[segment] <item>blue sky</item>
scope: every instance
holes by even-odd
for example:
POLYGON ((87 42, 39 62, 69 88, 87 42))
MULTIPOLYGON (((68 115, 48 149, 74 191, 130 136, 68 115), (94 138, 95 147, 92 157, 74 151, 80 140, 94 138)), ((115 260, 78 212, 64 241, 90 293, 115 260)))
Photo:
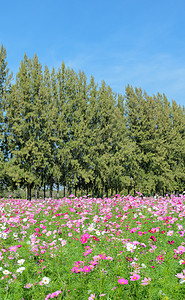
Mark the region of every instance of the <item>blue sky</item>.
POLYGON ((99 84, 103 80, 112 87, 114 91, 124 94, 125 87, 128 83, 134 87, 140 87, 152 96, 158 92, 165 93, 169 101, 173 98, 178 104, 185 105, 185 0, 157 0, 153 1, 139 0, 78 0, 70 0, 66 1, 60 0, 46 0, 18 1, 9 0, 1 2, 0 28, 0 44, 3 44, 7 51, 7 59, 9 68, 15 75, 19 68, 25 52, 30 58, 36 53, 43 66, 59 68, 62 62, 76 71, 83 70, 89 79, 91 74, 99 84))

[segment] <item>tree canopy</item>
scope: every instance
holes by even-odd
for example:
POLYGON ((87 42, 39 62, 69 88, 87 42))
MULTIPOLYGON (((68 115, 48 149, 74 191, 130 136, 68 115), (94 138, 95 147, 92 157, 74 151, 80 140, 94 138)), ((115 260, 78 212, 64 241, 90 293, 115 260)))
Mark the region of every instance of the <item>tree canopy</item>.
POLYGON ((62 187, 64 196, 73 192, 90 193, 94 196, 110 195, 114 193, 120 193, 127 194, 139 191, 147 195, 158 193, 179 193, 183 191, 185 184, 185 108, 180 106, 173 100, 171 105, 164 94, 150 96, 140 88, 134 88, 128 85, 125 89, 125 95, 116 94, 103 80, 99 86, 93 76, 88 80, 84 72, 77 72, 65 66, 64 61, 58 71, 53 68, 51 72, 46 65, 44 70, 36 54, 30 59, 25 53, 14 83, 8 68, 6 50, 2 44, 0 54, 0 189, 1 193, 9 187, 13 189, 21 188, 27 188, 27 198, 31 200, 31 191, 33 187, 38 191, 49 187, 51 198, 54 186, 58 190, 62 187))

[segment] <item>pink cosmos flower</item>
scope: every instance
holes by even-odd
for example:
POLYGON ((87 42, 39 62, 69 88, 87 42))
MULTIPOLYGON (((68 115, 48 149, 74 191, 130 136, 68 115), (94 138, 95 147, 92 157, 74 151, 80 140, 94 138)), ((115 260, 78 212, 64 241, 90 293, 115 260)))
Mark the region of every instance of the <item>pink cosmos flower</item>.
POLYGON ((91 294, 89 298, 88 299, 88 300, 92 300, 95 299, 95 293, 93 294, 91 294))
POLYGON ((176 249, 173 249, 175 253, 179 253, 180 252, 176 249))
POLYGON ((157 261, 164 261, 164 257, 162 255, 158 255, 160 256, 157 256, 157 261))
POLYGON ((124 279, 125 278, 120 278, 119 280, 118 278, 118 283, 123 284, 128 284, 128 280, 124 279))
POLYGON ((183 225, 178 225, 178 229, 180 230, 183 229, 183 225))
POLYGON ((82 245, 83 244, 87 243, 87 238, 85 237, 81 237, 80 242, 81 240, 82 245))
POLYGON ((178 251, 183 252, 181 253, 185 252, 185 247, 181 245, 178 247, 178 251))
POLYGON ((94 249, 90 249, 86 250, 83 254, 85 256, 90 255, 88 254, 92 253, 92 250, 94 249))
POLYGON ((74 273, 78 273, 83 272, 83 268, 78 267, 74 267, 70 270, 74 273))
POLYGON ((130 228, 130 233, 133 233, 137 231, 137 228, 132 228, 131 230, 130 228))
POLYGON ((28 289, 32 287, 34 285, 30 283, 27 284, 23 287, 28 289))
POLYGON ((92 265, 97 265, 98 263, 98 261, 94 260, 96 261, 91 260, 89 263, 92 265))
POLYGON ((175 276, 179 278, 184 278, 185 277, 183 273, 177 273, 175 276))
POLYGON ((106 260, 106 254, 102 255, 104 254, 99 254, 99 256, 102 260, 106 260))
POLYGON ((11 251, 16 252, 17 248, 17 246, 10 246, 9 249, 10 253, 11 251))
POLYGON ((112 262, 113 258, 109 256, 105 258, 108 260, 111 260, 112 262))
POLYGON ((123 211, 127 211, 128 209, 127 205, 126 207, 125 205, 123 208, 123 211))
POLYGON ((148 280, 145 276, 144 281, 143 279, 141 285, 144 285, 142 286, 147 285, 149 284, 149 281, 151 281, 151 278, 148 278, 148 280))
POLYGON ((62 292, 60 291, 55 291, 57 292, 53 292, 51 295, 51 298, 55 298, 62 292))
POLYGON ((91 270, 90 266, 84 266, 83 270, 85 273, 89 273, 91 270))
POLYGON ((140 279, 140 275, 139 275, 135 273, 131 276, 130 277, 130 281, 135 281, 140 279))
POLYGON ((174 232, 172 229, 171 231, 169 231, 167 232, 167 236, 172 236, 174 232))
POLYGON ((12 256, 8 256, 9 261, 10 260, 14 259, 14 257, 12 256))
POLYGON ((143 232, 142 231, 138 231, 138 235, 141 236, 142 236, 143 232))

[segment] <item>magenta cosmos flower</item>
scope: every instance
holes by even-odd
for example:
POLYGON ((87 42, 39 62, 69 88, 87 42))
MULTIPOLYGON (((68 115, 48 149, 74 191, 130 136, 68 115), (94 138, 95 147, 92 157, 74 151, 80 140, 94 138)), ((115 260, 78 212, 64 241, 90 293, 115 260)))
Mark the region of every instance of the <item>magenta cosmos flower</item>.
POLYGON ((130 275, 130 281, 135 281, 140 279, 140 275, 134 273, 131 277, 130 275))
POLYGON ((151 241, 152 239, 155 243, 156 239, 155 236, 151 236, 150 239, 151 241))
POLYGON ((120 278, 119 280, 118 278, 118 283, 123 284, 128 284, 128 280, 124 279, 125 278, 120 278))

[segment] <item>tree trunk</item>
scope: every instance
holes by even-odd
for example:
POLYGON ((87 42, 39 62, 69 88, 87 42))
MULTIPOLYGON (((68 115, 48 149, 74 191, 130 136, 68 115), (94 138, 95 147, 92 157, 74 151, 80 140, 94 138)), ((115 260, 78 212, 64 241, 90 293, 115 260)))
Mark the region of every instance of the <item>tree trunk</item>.
POLYGON ((136 187, 134 183, 134 196, 136 192, 136 187))
POLYGON ((70 184, 68 188, 69 192, 69 195, 71 195, 71 186, 70 184))
POLYGON ((50 184, 50 198, 52 198, 53 192, 53 179, 51 177, 50 184))
POLYGON ((77 186, 75 184, 75 198, 77 194, 77 186))
POLYGON ((59 182, 57 182, 57 201, 59 198, 59 182))
POLYGON ((40 186, 36 185, 35 190, 35 196, 36 200, 39 199, 39 187, 40 186))
POLYGON ((106 196, 108 199, 108 186, 106 186, 105 189, 106 196))
POLYGON ((65 196, 65 184, 64 186, 64 198, 65 196))
POLYGON ((40 188, 41 187, 37 186, 37 199, 39 199, 39 194, 40 188))
POLYGON ((27 184, 27 200, 31 201, 31 184, 27 184))
POLYGON ((46 195, 45 182, 44 184, 44 201, 46 197, 46 195))

